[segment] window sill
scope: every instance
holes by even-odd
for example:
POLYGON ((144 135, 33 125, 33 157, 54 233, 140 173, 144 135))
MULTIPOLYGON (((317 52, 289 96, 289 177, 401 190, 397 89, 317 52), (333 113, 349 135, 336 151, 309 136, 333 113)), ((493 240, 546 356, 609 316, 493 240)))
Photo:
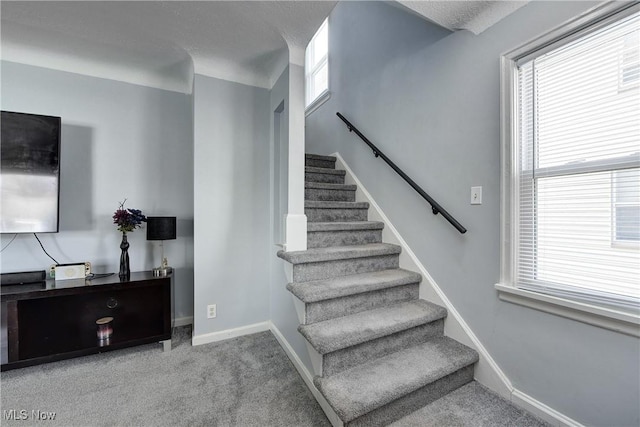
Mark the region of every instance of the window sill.
POLYGON ((313 102, 306 107, 305 112, 305 117, 309 115, 319 108, 320 106, 330 99, 332 93, 328 90, 326 90, 318 96, 313 102))
POLYGON ((515 288, 504 284, 496 284, 495 287, 501 300, 585 323, 640 338, 640 316, 566 299, 515 288))

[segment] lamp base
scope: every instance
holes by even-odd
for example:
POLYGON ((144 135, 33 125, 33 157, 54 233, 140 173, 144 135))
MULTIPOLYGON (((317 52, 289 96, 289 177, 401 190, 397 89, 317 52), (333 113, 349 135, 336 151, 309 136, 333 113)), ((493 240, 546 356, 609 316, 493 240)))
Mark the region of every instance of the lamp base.
POLYGON ((156 268, 153 268, 152 273, 153 271, 153 276, 158 277, 165 277, 171 274, 173 270, 172 267, 160 267, 156 268))

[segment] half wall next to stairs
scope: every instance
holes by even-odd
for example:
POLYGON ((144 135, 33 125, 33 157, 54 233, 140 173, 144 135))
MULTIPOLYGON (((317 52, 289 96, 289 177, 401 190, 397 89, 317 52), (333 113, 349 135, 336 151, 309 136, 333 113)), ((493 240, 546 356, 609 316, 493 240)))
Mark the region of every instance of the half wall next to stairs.
POLYGON ((269 252, 271 239, 268 211, 270 203, 269 168, 269 90, 230 82, 197 74, 194 81, 194 191, 197 196, 194 200, 194 337, 200 338, 217 332, 269 320, 269 267, 265 254, 269 252), (209 320, 206 315, 208 304, 217 304, 217 317, 209 320))

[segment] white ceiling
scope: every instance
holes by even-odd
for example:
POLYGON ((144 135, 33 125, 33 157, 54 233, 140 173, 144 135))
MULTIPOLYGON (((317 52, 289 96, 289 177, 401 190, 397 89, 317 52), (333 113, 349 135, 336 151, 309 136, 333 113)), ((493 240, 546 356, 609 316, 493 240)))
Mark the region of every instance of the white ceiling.
MULTIPOLYGON (((289 60, 302 66, 305 46, 337 2, 328 0, 314 1, 137 1, 0 1, 2 59, 184 92, 190 92, 193 72, 247 84, 270 88, 289 60)), ((450 29, 466 29, 478 33, 527 2, 481 1, 400 1, 404 6, 438 24, 450 29)))
POLYGON ((109 75, 113 79, 189 92, 190 79, 185 79, 193 66, 198 73, 262 87, 271 87, 272 73, 281 72, 288 60, 301 65, 305 46, 335 5, 336 1, 215 1, 203 2, 181 1, 94 1, 62 2, 55 1, 35 2, 29 1, 13 2, 1 1, 2 19, 2 59, 101 76, 109 75), (292 52, 289 59, 288 46, 292 52))
POLYGON ((447 1, 414 1, 396 0, 402 5, 422 16, 450 30, 467 30, 475 34, 479 34, 516 10, 527 4, 530 0, 506 1, 461 1, 457 0, 447 1))

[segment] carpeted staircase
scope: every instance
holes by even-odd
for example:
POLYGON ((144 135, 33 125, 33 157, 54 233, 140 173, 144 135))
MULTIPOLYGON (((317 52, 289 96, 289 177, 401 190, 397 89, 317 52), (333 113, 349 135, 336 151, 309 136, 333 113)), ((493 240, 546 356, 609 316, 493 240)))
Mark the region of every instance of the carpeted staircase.
POLYGON ((383 222, 368 222, 368 203, 355 202, 356 185, 344 185, 345 171, 335 169, 335 157, 306 154, 305 211, 308 221, 308 251, 279 252, 278 256, 293 264, 293 281, 286 288, 305 304, 305 320, 298 330, 322 357, 322 371, 315 379, 315 384, 345 425, 370 426, 386 425, 428 404, 471 381, 478 354, 473 350, 443 335, 446 309, 419 299, 420 274, 399 268, 400 246, 382 243, 383 222))

